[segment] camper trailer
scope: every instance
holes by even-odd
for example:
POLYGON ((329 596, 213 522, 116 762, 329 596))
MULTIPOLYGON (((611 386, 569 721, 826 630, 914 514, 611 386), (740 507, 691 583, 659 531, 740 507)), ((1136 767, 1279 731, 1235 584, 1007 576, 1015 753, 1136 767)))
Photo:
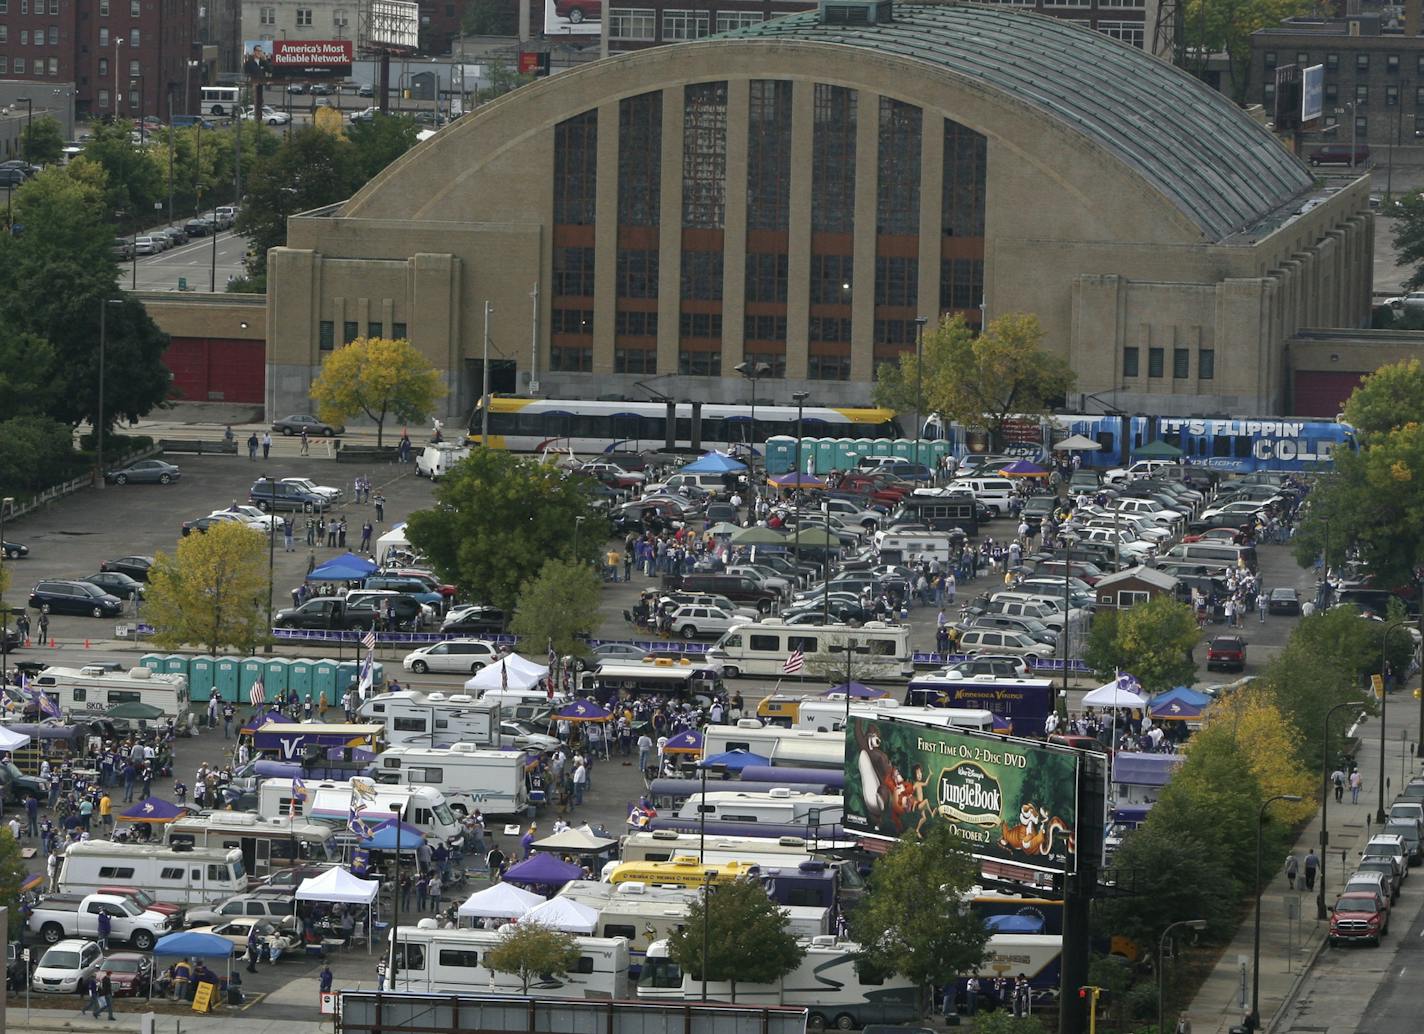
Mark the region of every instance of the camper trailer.
MULTIPOLYGON (((402 926, 394 930, 396 971, 390 990, 423 993, 525 993, 518 975, 492 970, 486 963, 487 953, 499 944, 503 935, 498 931, 467 929, 437 929, 435 920, 426 918, 413 927, 402 926)), ((587 998, 624 1000, 629 997, 629 948, 625 938, 578 937, 573 938, 581 954, 578 962, 564 974, 538 977, 532 979, 527 993, 542 998, 587 998)))

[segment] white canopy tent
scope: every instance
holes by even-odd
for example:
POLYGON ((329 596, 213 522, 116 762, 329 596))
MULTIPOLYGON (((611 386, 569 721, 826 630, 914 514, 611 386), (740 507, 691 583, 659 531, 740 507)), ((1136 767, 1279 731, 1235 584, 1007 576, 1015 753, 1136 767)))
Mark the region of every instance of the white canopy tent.
POLYGON ((555 896, 521 916, 520 923, 537 923, 553 929, 571 933, 592 934, 597 926, 599 914, 596 910, 567 898, 555 896))
POLYGON ((532 843, 532 849, 578 853, 594 853, 602 851, 617 844, 616 840, 600 837, 593 833, 591 827, 586 825, 578 828, 568 829, 532 843))
POLYGON ((460 918, 479 918, 516 919, 544 902, 543 896, 506 883, 501 882, 470 895, 456 910, 460 918))
POLYGON ((1123 687, 1115 681, 1103 685, 1084 695, 1082 702, 1084 706, 1112 708, 1126 708, 1139 709, 1146 706, 1146 698, 1131 690, 1123 687))
POLYGON ((0 725, 0 751, 11 751, 19 749, 31 742, 31 736, 25 733, 17 732, 6 727, 0 725))
POLYGON ((408 549, 410 545, 405 533, 406 523, 402 521, 392 526, 391 530, 378 538, 376 542, 375 557, 384 558, 390 549, 408 549))
POLYGON ((479 692, 506 688, 518 690, 534 689, 548 673, 548 668, 529 661, 516 654, 512 653, 489 664, 465 682, 465 688, 479 692))
POLYGON ((355 876, 343 867, 333 867, 317 876, 304 879, 297 889, 296 900, 346 904, 365 904, 368 910, 367 937, 368 954, 370 954, 372 937, 370 933, 374 928, 374 903, 381 884, 378 880, 366 880, 355 876))

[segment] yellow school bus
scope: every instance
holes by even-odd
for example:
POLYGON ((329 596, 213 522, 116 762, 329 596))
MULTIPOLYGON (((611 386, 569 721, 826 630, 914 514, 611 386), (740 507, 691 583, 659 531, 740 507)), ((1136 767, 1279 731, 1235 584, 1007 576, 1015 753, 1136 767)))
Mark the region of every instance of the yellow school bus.
POLYGON ((762 699, 757 707, 756 716, 766 724, 790 728, 797 725, 803 697, 778 694, 772 694, 762 699))
POLYGON ((696 856, 677 856, 666 862, 629 862, 618 865, 609 873, 608 881, 613 884, 639 882, 651 885, 693 887, 702 886, 710 873, 713 884, 726 884, 746 875, 755 865, 735 861, 701 863, 696 856))

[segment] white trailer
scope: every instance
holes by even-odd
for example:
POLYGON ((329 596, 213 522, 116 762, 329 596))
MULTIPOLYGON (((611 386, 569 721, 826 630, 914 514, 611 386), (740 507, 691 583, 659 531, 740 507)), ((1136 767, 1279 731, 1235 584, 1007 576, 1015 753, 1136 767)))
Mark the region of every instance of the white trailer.
POLYGON ((60 891, 69 894, 93 893, 107 887, 122 886, 143 888, 160 900, 191 905, 204 905, 247 889, 247 876, 240 850, 207 848, 181 849, 156 845, 114 843, 103 839, 75 843, 66 850, 58 881, 60 891))
POLYGON ((518 750, 481 749, 470 743, 456 743, 447 748, 404 746, 391 747, 378 756, 375 778, 379 784, 430 786, 442 792, 454 812, 463 815, 478 809, 487 814, 504 815, 523 814, 529 803, 525 755, 518 750))
POLYGON ((393 746, 401 745, 443 747, 464 743, 482 747, 498 746, 500 722, 503 716, 499 702, 479 700, 468 694, 425 693, 411 690, 402 690, 370 697, 360 705, 359 713, 363 718, 384 723, 386 742, 393 746))
MULTIPOLYGON (((396 973, 388 989, 399 992, 432 993, 486 992, 493 993, 524 993, 519 976, 490 969, 486 963, 487 953, 501 943, 502 935, 498 930, 438 929, 434 920, 426 918, 413 927, 401 926, 394 931, 396 953, 396 973)), ((532 979, 527 993, 540 998, 625 999, 629 998, 628 943, 624 938, 574 937, 580 953, 579 961, 565 974, 539 976, 532 979)))
POLYGON ((76 717, 103 718, 112 706, 125 703, 143 703, 159 708, 162 718, 187 723, 189 714, 188 680, 185 675, 158 673, 144 667, 136 667, 126 672, 116 672, 98 667, 72 668, 48 667, 30 679, 30 686, 39 690, 56 703, 63 713, 76 717))

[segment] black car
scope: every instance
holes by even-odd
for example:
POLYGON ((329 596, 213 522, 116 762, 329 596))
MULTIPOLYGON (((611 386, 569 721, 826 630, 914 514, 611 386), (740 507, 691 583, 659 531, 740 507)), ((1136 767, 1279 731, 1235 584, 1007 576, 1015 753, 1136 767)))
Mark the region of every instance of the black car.
POLYGON ((208 236, 212 231, 212 226, 208 220, 200 218, 196 218, 184 224, 184 229, 190 238, 208 236))
POLYGON ((17 559, 28 555, 30 548, 26 545, 6 540, 3 543, 3 550, 6 559, 17 559))
POLYGON ((101 563, 101 571, 122 573, 139 582, 147 582, 154 560, 153 556, 132 555, 101 563))
POLYGON ((444 633, 477 634, 503 632, 507 619, 503 611, 495 607, 483 606, 475 606, 452 614, 442 625, 440 631, 444 633))
POLYGON ((116 571, 102 571, 81 580, 97 586, 114 596, 126 600, 143 597, 145 590, 144 584, 129 576, 116 571))
POLYGON ((184 521, 180 528, 181 536, 186 537, 193 532, 204 533, 213 525, 221 523, 232 523, 229 518, 215 514, 208 515, 184 521))
POLYGON ((309 88, 310 94, 318 96, 329 96, 333 94, 333 90, 329 85, 321 83, 312 83, 309 88))
POLYGON ((86 615, 96 617, 111 617, 119 615, 123 609, 123 602, 96 585, 82 581, 60 580, 46 580, 38 583, 30 595, 28 605, 45 613, 86 615))
POLYGON ((23 638, 17 630, 6 625, 0 635, 0 653, 9 654, 23 645, 23 638))
POLYGON ((1270 591, 1267 604, 1269 614, 1297 615, 1301 614, 1301 606, 1298 594, 1294 588, 1286 587, 1278 587, 1270 591))

